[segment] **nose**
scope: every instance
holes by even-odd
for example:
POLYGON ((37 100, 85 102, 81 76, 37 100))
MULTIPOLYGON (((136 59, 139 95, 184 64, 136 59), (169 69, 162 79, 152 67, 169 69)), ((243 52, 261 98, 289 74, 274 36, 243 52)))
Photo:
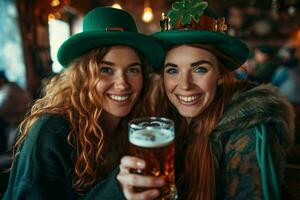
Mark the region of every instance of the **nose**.
POLYGON ((193 85, 192 78, 189 72, 183 72, 182 74, 181 72, 178 82, 178 86, 179 84, 180 89, 187 90, 188 90, 192 89, 193 85))
POLYGON ((121 74, 116 75, 115 80, 115 87, 121 91, 127 90, 129 87, 130 86, 126 76, 124 73, 119 73, 121 74))

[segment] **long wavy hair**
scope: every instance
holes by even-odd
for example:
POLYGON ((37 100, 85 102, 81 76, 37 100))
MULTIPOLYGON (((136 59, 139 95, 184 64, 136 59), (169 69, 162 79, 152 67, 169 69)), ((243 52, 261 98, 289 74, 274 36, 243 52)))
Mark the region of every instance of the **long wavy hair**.
POLYGON ((217 125, 223 113, 225 105, 229 102, 233 95, 247 85, 246 83, 240 84, 236 84, 234 77, 231 71, 226 68, 223 63, 223 59, 237 64, 237 62, 219 51, 212 46, 208 45, 192 44, 188 44, 190 46, 207 50, 217 57, 218 61, 219 70, 223 80, 221 85, 217 86, 217 91, 215 97, 209 106, 196 117, 192 119, 189 125, 185 120, 171 103, 168 98, 164 90, 163 69, 157 74, 160 74, 160 79, 156 78, 149 93, 147 99, 152 102, 144 103, 144 112, 156 116, 161 116, 168 117, 174 120, 176 125, 176 152, 176 159, 180 159, 178 153, 179 152, 185 152, 180 156, 184 156, 184 174, 179 177, 176 181, 177 186, 180 188, 184 187, 185 194, 185 198, 189 200, 211 200, 215 199, 216 187, 215 181, 216 177, 215 165, 209 141, 210 134, 217 125), (183 147, 184 141, 187 141, 187 147, 183 147))
MULTIPOLYGON (((74 171, 73 186, 76 191, 83 193, 97 181, 102 178, 99 172, 99 166, 103 165, 103 152, 105 132, 100 125, 99 121, 102 111, 102 101, 97 91, 96 87, 100 80, 100 73, 98 64, 109 51, 112 47, 105 47, 93 50, 81 56, 75 60, 61 73, 51 78, 47 85, 43 90, 41 98, 36 101, 25 119, 19 126, 20 135, 14 147, 14 158, 16 158, 16 152, 18 148, 24 141, 33 123, 42 115, 46 113, 61 115, 69 121, 71 129, 67 138, 69 144, 73 147, 76 152, 76 156, 74 162, 74 171)), ((149 87, 149 78, 151 73, 151 69, 149 65, 141 55, 136 51, 142 64, 142 72, 144 84, 139 98, 132 110, 138 109, 137 107, 141 102, 145 93, 149 87)))

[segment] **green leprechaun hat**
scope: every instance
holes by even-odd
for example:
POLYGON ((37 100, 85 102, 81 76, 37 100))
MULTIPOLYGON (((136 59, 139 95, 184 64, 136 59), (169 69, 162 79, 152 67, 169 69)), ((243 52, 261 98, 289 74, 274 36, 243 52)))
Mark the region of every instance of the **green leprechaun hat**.
POLYGON ((164 49, 152 38, 143 34, 138 33, 135 21, 130 14, 123 10, 109 7, 99 7, 92 10, 84 17, 83 24, 83 31, 70 37, 59 48, 57 56, 60 64, 66 67, 70 64, 72 60, 93 49, 104 46, 119 45, 124 45, 129 46, 139 51, 147 59, 154 69, 160 66, 164 58, 164 49))
POLYGON ((225 23, 225 18, 219 18, 208 6, 207 2, 200 0, 181 0, 173 3, 172 8, 168 13, 167 16, 163 14, 161 22, 161 26, 162 30, 152 35, 157 40, 163 45, 166 50, 173 46, 183 44, 205 44, 214 46, 215 48, 231 58, 230 60, 223 60, 224 65, 232 71, 242 65, 248 59, 249 50, 246 44, 242 41, 226 34, 227 26, 225 23))

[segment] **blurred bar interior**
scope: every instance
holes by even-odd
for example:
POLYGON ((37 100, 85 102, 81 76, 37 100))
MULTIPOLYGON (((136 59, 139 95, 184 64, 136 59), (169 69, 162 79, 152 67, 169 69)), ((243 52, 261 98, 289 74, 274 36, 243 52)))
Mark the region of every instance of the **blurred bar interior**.
MULTIPOLYGON (((61 68, 56 58, 57 49, 63 41, 71 35, 81 30, 82 18, 85 13, 92 8, 100 6, 111 6, 126 10, 134 16, 140 32, 150 34, 160 30, 159 21, 161 17, 161 13, 169 10, 173 0, 0 0, 0 70, 4 71, 9 81, 16 82, 19 86, 28 91, 31 96, 35 99, 39 96, 40 90, 44 80, 59 72, 61 68)), ((259 45, 267 45, 277 52, 284 47, 292 47, 296 49, 295 55, 298 60, 300 59, 300 0, 207 0, 210 7, 214 9, 219 16, 225 16, 228 26, 228 34, 242 38, 248 44, 253 52, 259 45)), ((300 163, 299 159, 300 151, 299 144, 300 128, 300 101, 294 103, 297 112, 296 127, 298 126, 295 147, 297 154, 293 154, 294 164, 300 168, 300 163)), ((298 180, 298 190, 299 188, 299 172, 296 177, 291 177, 294 181, 298 180)))

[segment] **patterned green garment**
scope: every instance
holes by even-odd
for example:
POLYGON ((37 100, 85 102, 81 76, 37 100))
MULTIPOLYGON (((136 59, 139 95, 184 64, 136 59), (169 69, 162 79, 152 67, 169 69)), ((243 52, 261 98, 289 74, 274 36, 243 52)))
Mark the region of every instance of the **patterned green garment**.
POLYGON ((211 137, 211 147, 216 160, 217 178, 217 193, 218 199, 280 199, 280 191, 284 184, 284 171, 286 163, 286 152, 291 143, 293 136, 293 112, 289 103, 279 94, 275 88, 267 85, 260 86, 235 96, 226 108, 222 119, 217 127, 211 137))
MULTIPOLYGON (((282 194, 281 189, 285 187, 284 178, 284 171, 286 163, 286 153, 291 144, 293 136, 293 120, 294 114, 290 104, 273 86, 267 85, 263 85, 247 90, 235 95, 226 107, 220 122, 214 130, 210 137, 210 144, 215 162, 216 176, 216 195, 217 199, 245 199, 249 200, 254 199, 260 199, 273 200, 280 199, 282 194)), ((187 129, 185 134, 180 134, 176 135, 176 155, 175 159, 176 179, 177 187, 179 191, 179 200, 186 199, 189 190, 185 188, 184 180, 180 178, 184 172, 184 163, 190 160, 186 160, 185 151, 188 145, 195 141, 186 135, 191 133, 187 129)), ((198 123, 194 121, 191 123, 198 123)))

